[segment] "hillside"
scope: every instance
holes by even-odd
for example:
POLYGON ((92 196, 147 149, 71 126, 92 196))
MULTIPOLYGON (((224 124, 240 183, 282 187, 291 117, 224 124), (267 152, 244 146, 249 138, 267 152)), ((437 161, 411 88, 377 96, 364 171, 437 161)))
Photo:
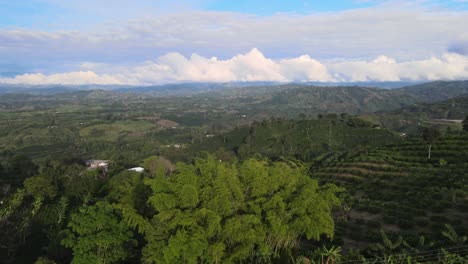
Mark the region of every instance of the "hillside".
POLYGON ((449 127, 452 129, 461 129, 461 122, 468 114, 468 96, 460 96, 439 102, 431 103, 419 103, 389 112, 380 111, 373 114, 363 116, 363 118, 373 122, 378 123, 387 128, 401 132, 416 134, 420 133, 419 128, 422 126, 427 126, 429 125, 438 127, 443 130, 449 127))
POLYGON ((212 153, 217 152, 220 157, 236 155, 240 159, 256 156, 266 157, 276 159, 282 156, 293 157, 302 160, 309 160, 323 153, 330 151, 341 151, 350 150, 359 146, 378 146, 400 142, 400 135, 385 129, 373 128, 371 124, 356 118, 345 115, 341 117, 332 115, 321 119, 288 120, 276 118, 260 122, 256 122, 249 127, 240 127, 226 133, 208 138, 174 154, 178 156, 192 157, 203 151, 212 153))
POLYGON ((338 224, 338 237, 346 241, 347 245, 365 247, 370 243, 380 241, 379 229, 383 228, 389 234, 400 233, 405 239, 415 242, 421 234, 427 238, 438 239, 444 224, 451 224, 460 235, 468 234, 468 201, 466 196, 468 176, 468 135, 448 135, 438 141, 433 147, 431 160, 427 159, 427 146, 424 142, 417 140, 409 140, 402 144, 380 147, 369 152, 365 152, 350 158, 341 158, 336 155, 325 155, 318 159, 311 168, 311 177, 319 179, 323 183, 333 183, 345 187, 350 195, 347 204, 350 209, 341 212, 342 222, 338 224))
POLYGON ((371 113, 379 111, 391 111, 421 103, 430 103, 444 100, 468 94, 468 82, 460 81, 453 81, 449 82, 434 82, 390 90, 378 88, 351 86, 331 86, 325 87, 300 84, 293 84, 247 87, 225 90, 202 94, 203 98, 223 98, 228 104, 237 106, 245 112, 252 114, 267 113, 291 117, 303 113, 309 114, 326 113, 341 113, 358 114, 371 113))
POLYGON ((417 98, 419 102, 432 102, 441 101, 462 95, 468 95, 468 80, 466 81, 438 81, 432 82, 409 86, 398 89, 393 90, 392 92, 401 93, 417 98))
POLYGON ((300 111, 322 112, 341 113, 350 113, 354 114, 394 109, 413 103, 417 99, 410 97, 401 97, 382 89, 361 87, 321 87, 309 86, 277 92, 273 94, 270 99, 264 101, 260 105, 266 108, 274 108, 281 109, 288 108, 300 111))

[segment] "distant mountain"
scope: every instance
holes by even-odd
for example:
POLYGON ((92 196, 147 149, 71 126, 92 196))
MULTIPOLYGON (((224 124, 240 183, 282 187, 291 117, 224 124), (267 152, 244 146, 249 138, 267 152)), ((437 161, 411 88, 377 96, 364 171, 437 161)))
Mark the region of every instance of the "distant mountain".
MULTIPOLYGON (((213 83, 192 83, 137 87, 125 86, 97 86, 93 85, 77 86, 42 86, 38 87, 24 86, 0 86, 0 94, 11 93, 30 94, 47 97, 52 94, 55 99, 63 99, 76 100, 81 98, 106 100, 107 99, 144 98, 151 97, 190 96, 195 100, 206 100, 211 99, 223 105, 228 105, 235 110, 247 113, 251 116, 263 116, 267 115, 296 116, 300 113, 312 115, 319 113, 338 113, 361 114, 372 113, 380 111, 391 111, 423 103, 431 103, 461 96, 468 95, 468 81, 439 81, 391 89, 354 86, 317 86, 300 83, 282 84, 270 82, 213 83)), ((20 99, 23 95, 15 95, 14 98, 20 99)), ((31 101, 36 99, 24 97, 31 101)))
POLYGON ((468 95, 468 80, 463 81, 438 81, 409 86, 394 90, 416 98, 420 102, 433 102, 440 101, 459 96, 464 95, 468 95))
POLYGON ((47 95, 51 95, 61 93, 66 93, 79 91, 96 90, 113 90, 131 87, 129 86, 107 85, 12 85, 0 84, 0 94, 6 94, 10 93, 21 94, 47 95))
POLYGON ((279 83, 271 82, 230 82, 226 83, 191 83, 171 84, 148 86, 144 86, 126 87, 114 89, 114 91, 118 92, 131 93, 144 93, 152 96, 156 96, 160 97, 165 96, 185 96, 194 95, 202 93, 213 92, 229 89, 241 88, 244 87, 267 86, 277 85, 279 83))
POLYGON ((400 96, 387 90, 375 88, 357 87, 327 87, 307 86, 305 87, 299 87, 273 93, 270 98, 260 103, 264 106, 279 107, 290 107, 300 109, 307 109, 317 112, 356 113, 371 112, 382 110, 396 109, 415 102, 418 100, 412 97, 400 96))
MULTIPOLYGON (((236 82, 214 83, 185 83, 143 86, 121 85, 16 85, 0 84, 0 94, 11 93, 23 93, 43 95, 70 92, 81 90, 112 90, 117 92, 132 93, 145 93, 154 96, 183 96, 215 91, 226 90, 235 88, 256 87, 272 87, 284 85, 287 83, 263 81, 255 82, 236 82)), ((311 82, 303 82, 301 83, 290 83, 290 85, 303 86, 336 86, 369 87, 389 89, 399 88, 420 83, 412 82, 359 82, 347 83, 311 82)))
POLYGON ((369 87, 376 88, 393 89, 420 84, 425 82, 418 81, 408 82, 396 81, 394 82, 308 82, 303 84, 305 84, 317 86, 350 86, 369 87))
POLYGON ((333 86, 329 87, 315 86, 311 86, 300 84, 275 85, 271 86, 248 87, 219 91, 217 94, 221 96, 243 100, 250 100, 259 108, 270 109, 274 111, 284 112, 285 110, 294 111, 303 111, 306 113, 327 112, 340 113, 351 113, 355 114, 376 112, 377 111, 390 111, 417 104, 424 103, 431 103, 461 96, 468 95, 468 81, 453 81, 449 82, 433 82, 389 90, 385 89, 368 87, 348 86, 333 86))
POLYGON ((412 115, 416 115, 422 117, 433 119, 456 119, 460 120, 465 118, 466 115, 468 115, 468 94, 467 95, 451 98, 443 101, 431 103, 423 103, 417 104, 399 109, 391 112, 391 114, 412 115))
POLYGON ((183 96, 196 94, 206 92, 250 86, 263 86, 276 85, 279 83, 273 82, 229 82, 227 83, 187 83, 143 86, 119 85, 14 85, 0 84, 0 94, 13 93, 20 94, 50 95, 60 93, 73 92, 85 90, 106 90, 124 93, 134 93, 136 94, 143 93, 154 96, 183 96))

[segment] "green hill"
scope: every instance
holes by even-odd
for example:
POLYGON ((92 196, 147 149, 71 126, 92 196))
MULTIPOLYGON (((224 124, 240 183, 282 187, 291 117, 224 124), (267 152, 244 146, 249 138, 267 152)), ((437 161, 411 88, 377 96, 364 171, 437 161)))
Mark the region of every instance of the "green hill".
POLYGON ((294 89, 290 89, 273 94, 270 99, 265 101, 260 104, 261 106, 279 110, 286 108, 297 111, 318 112, 345 113, 355 114, 360 113, 374 112, 380 110, 396 109, 409 104, 413 103, 415 99, 408 97, 401 97, 391 93, 387 90, 375 88, 359 87, 321 87, 309 86, 294 89))
POLYGON ((461 96, 438 102, 432 103, 425 103, 417 104, 393 111, 388 114, 404 115, 404 117, 412 115, 428 119, 447 119, 460 120, 464 119, 468 112, 468 95, 464 96, 461 96))
POLYGON ((419 102, 431 102, 442 101, 450 98, 457 97, 463 95, 468 95, 468 80, 466 81, 438 81, 409 86, 393 90, 393 92, 402 93, 412 96, 418 99, 419 102))
POLYGON ((374 127, 370 124, 357 118, 346 115, 340 116, 333 115, 320 119, 289 120, 277 118, 260 122, 256 122, 249 127, 239 127, 227 133, 215 136, 190 146, 179 153, 189 157, 203 151, 212 152, 225 151, 242 159, 258 155, 270 158, 277 158, 281 156, 295 157, 301 160, 309 160, 323 153, 330 151, 343 151, 352 149, 359 146, 377 146, 396 143, 401 140, 399 135, 388 130, 374 127))

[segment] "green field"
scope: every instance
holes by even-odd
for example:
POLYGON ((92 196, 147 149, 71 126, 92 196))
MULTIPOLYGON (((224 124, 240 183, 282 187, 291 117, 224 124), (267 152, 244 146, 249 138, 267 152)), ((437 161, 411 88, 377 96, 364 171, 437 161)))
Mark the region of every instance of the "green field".
POLYGON ((126 136, 133 133, 143 132, 148 132, 156 127, 154 124, 144 121, 120 121, 109 124, 102 124, 86 127, 80 130, 80 136, 89 139, 99 141, 99 140, 110 141, 116 141, 119 137, 126 136))

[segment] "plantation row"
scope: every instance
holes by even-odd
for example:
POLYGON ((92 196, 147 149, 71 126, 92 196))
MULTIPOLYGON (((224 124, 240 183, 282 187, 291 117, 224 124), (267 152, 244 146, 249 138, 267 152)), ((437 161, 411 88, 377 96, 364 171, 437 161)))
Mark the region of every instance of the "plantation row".
POLYGON ((345 239, 366 244, 372 243, 380 238, 379 232, 381 228, 390 234, 402 233, 407 237, 415 238, 421 235, 438 239, 432 234, 439 234, 444 228, 444 224, 450 224, 460 234, 468 234, 468 189, 466 185, 468 178, 468 136, 452 136, 439 139, 433 146, 431 160, 427 156, 427 147, 425 141, 409 140, 400 146, 396 145, 383 147, 351 157, 344 154, 340 155, 322 155, 311 169, 312 177, 318 178, 324 183, 330 182, 346 188, 350 197, 346 199, 348 208, 340 218, 345 223, 339 223, 337 227, 337 239, 345 239), (451 149, 464 149, 457 152, 451 149))

